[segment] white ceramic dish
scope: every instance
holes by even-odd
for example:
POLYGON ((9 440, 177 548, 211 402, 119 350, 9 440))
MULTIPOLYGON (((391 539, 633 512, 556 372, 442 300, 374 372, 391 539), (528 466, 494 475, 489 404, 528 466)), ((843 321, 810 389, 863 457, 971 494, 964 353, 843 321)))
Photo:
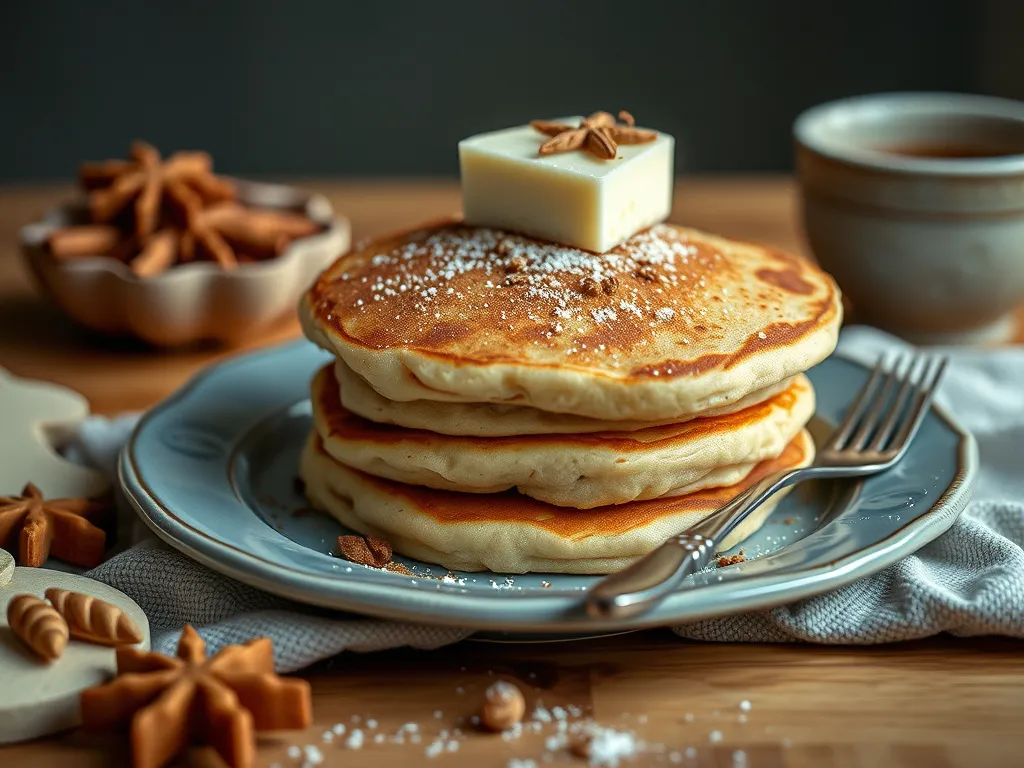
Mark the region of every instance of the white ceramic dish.
POLYGON ((105 257, 84 257, 59 262, 42 247, 51 231, 62 226, 84 222, 85 211, 82 204, 68 204, 51 211, 42 221, 26 226, 21 230, 21 249, 27 265, 41 287, 71 318, 98 332, 115 335, 131 335, 158 346, 177 346, 206 339, 233 345, 255 335, 293 312, 300 296, 322 270, 350 247, 350 227, 347 219, 335 215, 326 198, 286 186, 236 180, 241 202, 258 207, 300 211, 326 227, 322 232, 294 241, 280 257, 260 262, 244 264, 229 272, 210 262, 198 262, 177 266, 152 278, 137 278, 124 263, 105 257))
MULTIPOLYGON (((965 505, 978 467, 975 441, 937 406, 929 412, 906 458, 894 469, 858 483, 805 483, 783 499, 764 526, 740 545, 755 559, 728 568, 708 569, 689 578, 685 585, 644 617, 593 619, 583 610, 582 594, 598 577, 544 574, 461 573, 444 582, 445 568, 399 557, 417 576, 409 577, 345 562, 335 554, 337 535, 347 532, 335 520, 311 511, 295 486, 300 452, 310 429, 309 378, 329 357, 306 341, 236 357, 209 370, 144 416, 120 457, 120 477, 124 492, 147 524, 160 538, 207 566, 253 586, 308 604, 394 619, 522 634, 600 633, 675 624, 775 606, 832 589, 872 573, 909 554, 949 528, 965 505)), ((862 366, 833 356, 808 372, 818 393, 818 411, 810 429, 817 440, 827 436, 838 423, 869 373, 862 366)))
MULTIPOLYGON (((42 664, 8 628, 7 607, 16 595, 28 593, 42 598, 47 589, 56 588, 88 594, 117 606, 126 613, 142 634, 143 641, 133 647, 144 651, 150 649, 150 631, 146 615, 134 601, 113 587, 80 575, 45 568, 15 567, 13 559, 6 551, 0 550, 0 694, 0 745, 24 741, 77 726, 81 721, 79 701, 82 690, 109 680, 116 674, 116 648, 71 640, 58 660, 42 664)), ((0 764, 7 766, 11 761, 0 759, 0 764)))
POLYGON ((889 93, 850 98, 811 108, 796 120, 794 131, 804 224, 811 248, 818 262, 835 277, 860 319, 920 343, 972 343, 1005 339, 1013 333, 1012 314, 1024 297, 1024 103, 982 96, 941 93, 889 93), (901 149, 930 152, 922 156, 892 151, 901 149))

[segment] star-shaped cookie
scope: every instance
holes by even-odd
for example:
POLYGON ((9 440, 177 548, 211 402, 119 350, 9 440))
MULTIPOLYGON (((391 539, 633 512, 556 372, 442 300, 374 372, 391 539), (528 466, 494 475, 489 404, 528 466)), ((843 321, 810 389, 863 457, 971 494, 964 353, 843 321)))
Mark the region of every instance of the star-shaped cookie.
POLYGON ((207 659, 204 642, 191 626, 185 626, 177 647, 177 658, 123 647, 117 650, 118 677, 109 683, 85 690, 80 700, 84 727, 102 729, 130 725, 133 768, 160 768, 193 742, 211 745, 230 768, 246 768, 255 762, 255 731, 308 728, 312 719, 310 686, 305 680, 278 677, 274 672, 271 640, 267 638, 254 639, 240 646, 230 646, 207 659))
POLYGON ((78 566, 93 568, 102 561, 106 540, 106 533, 92 522, 111 509, 109 505, 84 498, 46 499, 34 484, 28 483, 20 496, 0 496, 0 547, 16 554, 18 564, 29 567, 41 567, 50 556, 78 566))

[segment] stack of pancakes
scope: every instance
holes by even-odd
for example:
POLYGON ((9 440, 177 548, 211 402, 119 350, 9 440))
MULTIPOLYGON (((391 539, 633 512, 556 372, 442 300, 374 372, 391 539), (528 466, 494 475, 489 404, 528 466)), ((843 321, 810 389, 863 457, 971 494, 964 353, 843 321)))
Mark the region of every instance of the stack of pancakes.
MULTIPOLYGON (((814 447, 804 427, 814 411, 814 391, 803 372, 833 352, 841 317, 840 295, 832 280, 813 265, 775 251, 670 225, 655 225, 602 255, 448 220, 379 240, 343 256, 322 275, 303 300, 301 315, 306 336, 336 356, 311 383, 314 427, 302 459, 301 474, 311 501, 353 530, 386 538, 397 552, 453 569, 507 572, 607 573, 619 569, 707 515, 767 473, 811 463, 814 447)), ((757 527, 771 506, 731 537, 738 541, 757 527)))

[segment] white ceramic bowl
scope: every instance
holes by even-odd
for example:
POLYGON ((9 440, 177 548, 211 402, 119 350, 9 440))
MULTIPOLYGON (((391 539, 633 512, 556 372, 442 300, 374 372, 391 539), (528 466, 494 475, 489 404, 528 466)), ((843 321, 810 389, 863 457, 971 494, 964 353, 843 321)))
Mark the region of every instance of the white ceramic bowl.
POLYGON ((244 264, 229 272, 208 261, 176 266, 152 278, 137 278, 124 263, 105 257, 81 257, 60 262, 45 251, 45 241, 53 229, 85 221, 84 203, 68 204, 52 211, 41 221, 27 226, 21 230, 21 250, 30 270, 43 290, 72 318, 95 331, 117 335, 133 335, 155 345, 168 347, 208 340, 234 345, 254 336, 296 310, 299 297, 323 270, 350 247, 350 223, 335 214, 326 198, 284 186, 236 180, 240 201, 249 205, 303 212, 326 228, 320 233, 293 241, 279 258, 244 264))
POLYGON ((1012 311, 1024 300, 1024 103, 982 96, 935 93, 894 93, 857 97, 821 105, 800 115, 794 129, 804 228, 816 260, 835 277, 860 319, 921 343, 969 343, 1004 339, 1013 333, 1012 311), (894 152, 900 148, 932 148, 926 156, 894 152), (992 156, 968 157, 966 150, 991 151, 992 156), (942 145, 953 157, 935 156, 934 150, 942 145))

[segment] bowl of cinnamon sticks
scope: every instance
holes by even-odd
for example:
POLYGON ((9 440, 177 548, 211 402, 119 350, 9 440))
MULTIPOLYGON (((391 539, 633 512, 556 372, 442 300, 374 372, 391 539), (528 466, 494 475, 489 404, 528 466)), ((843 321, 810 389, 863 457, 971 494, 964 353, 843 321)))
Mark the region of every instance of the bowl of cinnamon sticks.
POLYGON ((79 170, 80 198, 52 210, 41 220, 21 229, 21 251, 37 283, 70 317, 93 330, 106 334, 135 336, 158 347, 174 347, 205 340, 235 345, 255 336, 293 312, 300 296, 314 278, 350 246, 349 221, 335 214, 327 198, 290 187, 216 176, 210 156, 204 152, 179 152, 164 158, 154 147, 139 141, 132 145, 128 159, 83 164, 79 170))

